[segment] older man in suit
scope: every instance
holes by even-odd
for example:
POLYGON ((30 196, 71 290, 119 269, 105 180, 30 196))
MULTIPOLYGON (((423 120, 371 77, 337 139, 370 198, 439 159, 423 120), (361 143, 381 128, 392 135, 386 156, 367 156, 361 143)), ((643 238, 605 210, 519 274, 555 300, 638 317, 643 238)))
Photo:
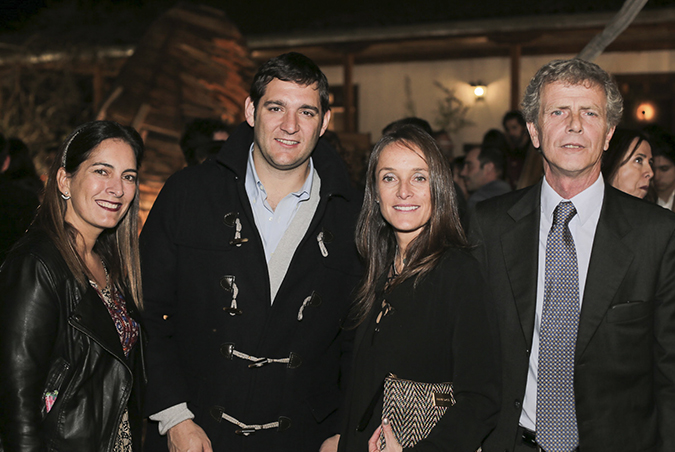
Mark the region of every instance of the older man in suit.
POLYGON ((483 451, 675 451, 675 214, 617 191, 603 181, 600 171, 602 155, 622 114, 622 99, 615 83, 606 72, 595 64, 576 59, 554 61, 541 68, 528 86, 522 105, 533 144, 543 153, 545 178, 536 186, 478 203, 472 234, 482 244, 477 249, 495 294, 495 306, 500 318, 503 378, 502 413, 497 427, 484 443, 483 451))

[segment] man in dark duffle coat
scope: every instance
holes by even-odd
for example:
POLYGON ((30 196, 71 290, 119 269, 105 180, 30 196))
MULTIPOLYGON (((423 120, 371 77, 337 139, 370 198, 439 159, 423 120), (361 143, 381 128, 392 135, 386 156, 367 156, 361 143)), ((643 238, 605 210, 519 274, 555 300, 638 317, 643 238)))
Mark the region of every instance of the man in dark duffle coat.
POLYGON ((540 69, 529 85, 522 104, 532 142, 543 153, 545 178, 535 186, 479 203, 472 233, 480 244, 476 251, 484 263, 500 322, 503 378, 502 407, 498 426, 484 443, 483 451, 585 451, 600 452, 675 451, 675 241, 675 214, 612 188, 600 175, 601 158, 621 117, 622 100, 615 82, 597 65, 576 59, 549 63, 540 69))
POLYGON ((183 170, 167 180, 140 235, 145 299, 144 319, 149 337, 147 369, 149 379, 146 412, 151 416, 145 450, 171 450, 224 451, 315 451, 337 445, 339 411, 351 352, 353 331, 343 329, 361 269, 354 243, 354 230, 361 199, 351 186, 345 166, 330 145, 319 139, 330 121, 327 79, 316 65, 303 55, 291 52, 268 61, 256 74, 245 108, 246 120, 231 136, 215 159, 183 170))

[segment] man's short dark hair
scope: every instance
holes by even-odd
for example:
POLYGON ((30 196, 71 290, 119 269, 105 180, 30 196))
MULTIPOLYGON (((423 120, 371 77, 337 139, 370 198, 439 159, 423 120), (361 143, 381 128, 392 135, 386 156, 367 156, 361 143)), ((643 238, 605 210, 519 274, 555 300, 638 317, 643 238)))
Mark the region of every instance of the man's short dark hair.
POLYGON ((480 152, 478 156, 478 160, 480 161, 481 168, 488 163, 492 163, 499 178, 501 178, 503 174, 505 166, 505 156, 503 151, 497 147, 493 146, 480 146, 480 152))
POLYGON ((675 136, 665 130, 658 131, 656 134, 653 128, 652 130, 645 131, 649 139, 653 156, 654 157, 661 156, 668 159, 675 165, 675 136))
POLYGON ((391 132, 397 128, 406 125, 414 125, 420 128, 430 135, 434 135, 433 134, 431 126, 428 121, 418 117, 407 117, 395 121, 389 124, 382 130, 382 134, 384 135, 391 132))
POLYGON ((291 82, 304 86, 310 86, 317 84, 320 98, 321 114, 325 114, 329 109, 329 94, 327 78, 317 65, 309 58, 302 54, 295 52, 291 52, 277 56, 269 60, 261 66, 254 77, 250 92, 250 97, 256 110, 259 101, 265 94, 267 85, 275 78, 282 81, 291 82))
POLYGON ((512 119, 516 119, 521 126, 525 127, 526 123, 524 118, 522 114, 519 110, 514 110, 507 112, 504 116, 502 122, 503 127, 506 128, 506 123, 512 119))

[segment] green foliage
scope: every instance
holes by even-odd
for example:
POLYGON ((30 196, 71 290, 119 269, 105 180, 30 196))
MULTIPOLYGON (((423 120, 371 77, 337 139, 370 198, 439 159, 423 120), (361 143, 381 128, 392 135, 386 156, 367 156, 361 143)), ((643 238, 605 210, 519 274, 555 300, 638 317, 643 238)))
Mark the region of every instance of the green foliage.
POLYGON ((416 106, 412 98, 412 90, 411 81, 410 77, 406 74, 404 82, 404 87, 406 99, 404 106, 405 110, 406 117, 417 117, 416 110, 416 106))
POLYGON ((445 95, 438 101, 438 115, 434 121, 436 126, 450 134, 456 133, 463 128, 469 126, 474 125, 474 123, 466 118, 468 112, 470 107, 465 105, 460 99, 455 96, 455 90, 448 88, 438 81, 434 81, 434 85, 442 91, 445 95))

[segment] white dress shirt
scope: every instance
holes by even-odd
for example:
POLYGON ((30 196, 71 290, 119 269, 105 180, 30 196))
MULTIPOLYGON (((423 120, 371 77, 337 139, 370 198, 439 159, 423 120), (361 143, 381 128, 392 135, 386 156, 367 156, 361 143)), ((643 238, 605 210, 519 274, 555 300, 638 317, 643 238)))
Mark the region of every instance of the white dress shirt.
POLYGON ((261 237, 267 262, 276 249, 297 211, 301 202, 307 201, 310 197, 312 186, 312 176, 314 172, 313 162, 310 156, 309 163, 308 175, 300 190, 289 194, 282 199, 273 210, 267 200, 267 193, 264 186, 258 177, 253 158, 253 143, 250 149, 245 181, 245 187, 252 210, 255 222, 261 237))
POLYGON ((536 302, 532 347, 530 355, 526 389, 520 421, 520 425, 532 431, 536 430, 537 379, 540 325, 544 299, 545 261, 547 238, 552 225, 554 210, 561 201, 571 201, 576 209, 577 213, 568 224, 575 245, 577 257, 580 307, 581 308, 594 238, 604 197, 604 181, 601 174, 592 185, 571 199, 564 199, 550 186, 544 176, 541 193, 537 283, 536 302))
POLYGON ((665 208, 669 210, 672 210, 675 197, 675 189, 671 194, 667 201, 663 201, 662 199, 657 197, 657 204, 660 206, 665 208))
MULTIPOLYGON (((308 175, 301 189, 297 192, 289 194, 280 201, 277 208, 273 210, 267 201, 267 194, 264 187, 257 174, 253 159, 253 143, 250 149, 245 181, 245 189, 252 209, 255 222, 261 237, 267 262, 269 263, 270 259, 297 213, 301 203, 309 200, 312 190, 315 170, 310 157, 308 175)), ((151 420, 158 421, 159 435, 165 435, 170 428, 185 420, 194 418, 194 414, 187 408, 187 403, 183 402, 149 416, 151 420)), ((280 276, 283 280, 287 266, 282 266, 279 270, 283 272, 280 276)), ((272 301, 277 289, 273 289, 272 301)), ((315 188, 315 195, 320 196, 315 188)), ((320 180, 316 188, 320 187, 320 180)), ((308 227, 309 219, 306 223, 308 227)))

